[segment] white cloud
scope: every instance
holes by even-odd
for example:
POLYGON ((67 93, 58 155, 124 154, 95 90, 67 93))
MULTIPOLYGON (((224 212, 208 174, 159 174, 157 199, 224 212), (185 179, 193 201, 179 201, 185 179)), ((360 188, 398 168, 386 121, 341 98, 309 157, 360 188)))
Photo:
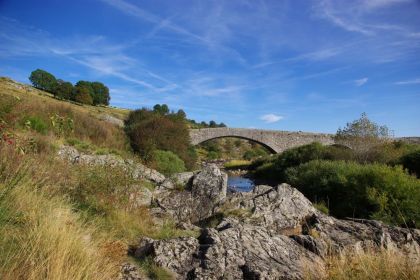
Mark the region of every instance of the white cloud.
POLYGON ((277 122, 283 119, 284 117, 279 115, 273 114, 267 114, 262 116, 261 115, 260 120, 262 120, 267 123, 272 123, 277 122))
POLYGON ((407 85, 416 84, 420 84, 420 78, 417 78, 417 79, 402 81, 395 82, 394 84, 399 85, 407 85))
POLYGON ((368 82, 368 78, 366 77, 360 79, 354 80, 354 84, 359 87, 367 83, 368 82))

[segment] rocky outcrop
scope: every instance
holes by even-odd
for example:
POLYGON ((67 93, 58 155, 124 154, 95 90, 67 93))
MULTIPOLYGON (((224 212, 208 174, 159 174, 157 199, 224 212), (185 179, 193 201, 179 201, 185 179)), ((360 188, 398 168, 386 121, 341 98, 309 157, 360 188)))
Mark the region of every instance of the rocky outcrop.
POLYGON ((320 257, 301 246, 289 237, 281 235, 272 235, 266 228, 240 223, 233 219, 226 219, 217 228, 204 230, 198 240, 192 237, 155 241, 148 239, 142 242, 136 252, 136 257, 141 258, 152 256, 156 264, 164 266, 174 272, 178 279, 301 279, 307 271, 316 269, 322 271, 323 263, 320 257), (310 263, 311 267, 305 268, 310 263))
POLYGON ((119 166, 127 170, 131 174, 134 179, 146 179, 155 183, 160 184, 165 181, 165 176, 158 172, 132 160, 125 160, 117 156, 113 155, 95 155, 85 154, 80 152, 73 147, 67 146, 61 146, 58 152, 58 156, 62 159, 74 164, 102 165, 119 166))
MULTIPOLYGON (((266 186, 257 186, 252 193, 233 193, 226 197, 223 175, 213 167, 194 175, 191 190, 182 192, 185 197, 177 197, 178 206, 192 212, 199 211, 197 205, 191 208, 185 207, 185 201, 180 199, 204 197, 213 206, 212 213, 223 212, 225 216, 215 228, 203 228, 198 239, 191 237, 156 241, 150 239, 142 240, 135 251, 136 258, 152 257, 155 263, 169 269, 175 274, 177 279, 302 279, 309 274, 316 278, 320 278, 324 272, 324 256, 337 253, 344 249, 376 249, 383 248, 400 251, 416 260, 420 259, 420 231, 390 226, 377 221, 359 220, 339 220, 321 213, 297 190, 286 184, 274 187, 266 186), (247 211, 248 215, 236 215, 242 211, 247 211)), ((204 204, 205 214, 210 214, 204 204)))
POLYGON ((166 181, 158 188, 158 193, 156 200, 158 206, 171 215, 178 223, 183 222, 188 222, 195 223, 209 217, 214 214, 215 208, 225 199, 227 190, 227 174, 223 173, 214 165, 209 165, 201 171, 197 173, 191 173, 175 176, 174 180, 178 179, 186 183, 183 190, 173 188, 174 183, 166 181))
POLYGON ((120 127, 124 127, 124 121, 120 119, 115 117, 108 114, 102 114, 98 116, 98 118, 104 121, 108 122, 112 124, 120 127))

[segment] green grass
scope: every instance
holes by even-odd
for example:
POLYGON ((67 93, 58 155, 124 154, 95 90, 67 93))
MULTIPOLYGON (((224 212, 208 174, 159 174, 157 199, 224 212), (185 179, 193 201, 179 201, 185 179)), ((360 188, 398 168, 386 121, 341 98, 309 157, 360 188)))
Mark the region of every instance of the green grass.
POLYGON ((232 160, 230 161, 225 163, 224 166, 227 169, 240 169, 238 168, 244 169, 248 167, 250 165, 251 161, 247 160, 232 160))

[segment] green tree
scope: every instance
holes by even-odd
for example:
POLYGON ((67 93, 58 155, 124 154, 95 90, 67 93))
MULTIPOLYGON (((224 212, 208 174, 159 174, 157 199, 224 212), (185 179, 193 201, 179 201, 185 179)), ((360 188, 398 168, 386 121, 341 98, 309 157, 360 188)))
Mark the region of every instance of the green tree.
MULTIPOLYGON (((180 109, 180 111, 179 109, 177 113, 176 113, 178 117, 182 119, 186 119, 186 112, 185 114, 184 110, 180 109)), ((195 124, 195 121, 194 122, 195 124)))
POLYGON ((167 115, 169 112, 169 107, 165 104, 157 104, 153 107, 153 111, 161 115, 167 115))
POLYGON ((339 128, 335 136, 335 142, 342 145, 346 146, 354 150, 356 156, 359 161, 365 161, 369 158, 369 154, 375 146, 379 146, 378 145, 388 141, 391 137, 390 131, 386 125, 381 126, 375 123, 368 119, 366 113, 362 113, 360 118, 350 123, 347 123, 343 129, 339 128))
POLYGON ((209 127, 212 128, 213 128, 217 127, 217 123, 215 121, 211 120, 209 123, 209 127))
POLYGON ((66 82, 62 80, 58 80, 57 83, 56 89, 55 90, 56 94, 55 94, 58 98, 67 100, 71 100, 72 98, 74 88, 72 84, 70 82, 66 82))
POLYGON ((74 101, 84 104, 91 105, 93 104, 93 100, 91 94, 90 95, 90 90, 88 87, 81 85, 76 85, 75 88, 74 101))
POLYGON ((107 88, 103 83, 99 82, 92 82, 90 85, 93 91, 93 95, 92 96, 94 105, 109 105, 110 98, 108 86, 107 88))
POLYGON ((57 81, 55 77, 50 73, 40 69, 36 69, 38 70, 32 71, 30 76, 29 79, 33 85, 35 87, 39 89, 44 90, 51 93, 55 93, 55 89, 57 85, 57 81))

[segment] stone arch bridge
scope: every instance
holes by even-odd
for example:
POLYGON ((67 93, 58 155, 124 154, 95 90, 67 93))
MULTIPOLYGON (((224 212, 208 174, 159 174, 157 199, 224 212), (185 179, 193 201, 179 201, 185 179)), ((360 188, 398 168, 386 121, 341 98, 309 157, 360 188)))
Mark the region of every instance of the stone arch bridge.
POLYGON ((232 128, 222 127, 224 128, 214 128, 190 129, 190 136, 192 144, 197 145, 206 141, 219 138, 230 137, 240 138, 256 142, 264 146, 274 153, 279 153, 290 148, 312 143, 313 142, 319 142, 325 145, 334 145, 333 134, 314 133, 266 130, 254 129, 232 128))

